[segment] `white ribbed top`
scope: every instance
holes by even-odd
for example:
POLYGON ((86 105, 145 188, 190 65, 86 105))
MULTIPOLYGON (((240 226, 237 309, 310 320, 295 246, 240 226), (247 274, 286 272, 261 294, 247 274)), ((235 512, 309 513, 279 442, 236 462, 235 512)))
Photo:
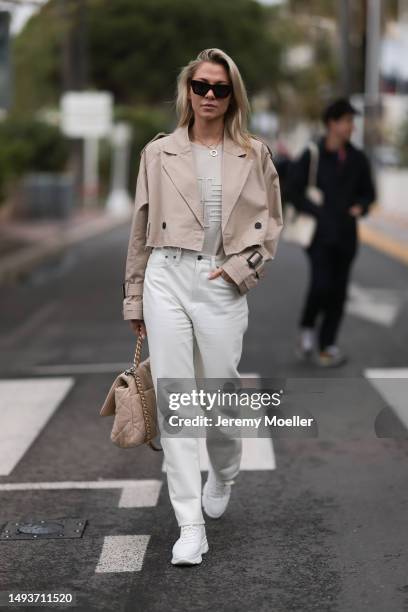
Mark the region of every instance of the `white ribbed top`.
POLYGON ((193 157, 195 161, 200 199, 203 208, 204 228, 204 242, 202 250, 203 254, 215 255, 225 257, 222 241, 221 223, 222 205, 222 144, 220 143, 216 148, 218 152, 217 156, 210 156, 210 149, 202 145, 195 143, 191 143, 193 157))

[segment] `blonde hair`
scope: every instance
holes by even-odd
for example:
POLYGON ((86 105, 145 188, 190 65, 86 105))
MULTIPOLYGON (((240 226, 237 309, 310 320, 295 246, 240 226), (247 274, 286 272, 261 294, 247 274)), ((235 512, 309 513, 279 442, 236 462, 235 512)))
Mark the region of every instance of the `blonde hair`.
POLYGON ((177 90, 176 109, 178 117, 178 127, 191 126, 194 121, 194 113, 187 94, 193 77, 200 64, 204 62, 211 62, 221 64, 226 70, 232 85, 232 94, 230 104, 226 112, 224 121, 226 129, 230 138, 249 153, 252 149, 250 138, 253 137, 259 139, 248 132, 247 126, 250 107, 245 86, 237 65, 225 52, 217 48, 210 48, 200 52, 197 57, 181 69, 177 79, 177 90))

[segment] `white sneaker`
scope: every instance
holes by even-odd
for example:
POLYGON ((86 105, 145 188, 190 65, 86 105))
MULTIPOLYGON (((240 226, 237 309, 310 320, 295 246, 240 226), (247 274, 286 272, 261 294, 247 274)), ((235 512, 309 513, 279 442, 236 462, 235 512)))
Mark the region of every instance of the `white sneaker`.
POLYGON ((181 525, 179 538, 174 545, 172 551, 173 555, 171 563, 177 565, 190 565, 202 563, 202 554, 208 552, 209 548, 206 536, 205 526, 202 524, 181 525))
POLYGON ((295 349, 295 353, 296 357, 300 360, 309 360, 312 356, 314 352, 316 347, 316 343, 315 330, 312 328, 301 328, 295 349))
POLYGON ((219 518, 226 510, 231 494, 231 484, 222 482, 217 479, 210 465, 209 467, 208 477, 203 489, 202 502, 203 507, 207 515, 212 518, 219 518))
POLYGON ((317 364, 322 367, 335 367, 340 366, 346 363, 348 359, 346 355, 335 345, 331 345, 319 353, 317 360, 317 364))

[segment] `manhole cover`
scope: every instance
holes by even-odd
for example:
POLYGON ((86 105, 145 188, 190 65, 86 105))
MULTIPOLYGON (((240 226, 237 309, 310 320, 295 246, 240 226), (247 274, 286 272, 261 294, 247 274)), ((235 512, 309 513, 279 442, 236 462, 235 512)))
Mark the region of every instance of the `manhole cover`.
POLYGON ((29 539, 70 539, 82 537, 83 532, 87 522, 87 519, 75 518, 41 519, 36 519, 30 518, 17 521, 12 521, 6 524, 0 534, 0 540, 6 540, 29 539))
POLYGON ((16 528, 17 533, 30 534, 32 535, 59 534, 64 532, 64 527, 63 523, 59 523, 43 521, 40 521, 40 523, 22 523, 16 528))

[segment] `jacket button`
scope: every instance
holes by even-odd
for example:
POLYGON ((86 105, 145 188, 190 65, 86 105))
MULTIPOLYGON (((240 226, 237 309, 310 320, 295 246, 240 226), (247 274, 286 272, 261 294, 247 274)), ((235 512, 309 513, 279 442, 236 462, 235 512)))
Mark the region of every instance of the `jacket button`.
POLYGON ((262 226, 261 222, 256 222, 255 224, 255 228, 258 229, 262 227, 262 226))
POLYGON ((166 222, 162 222, 162 228, 165 229, 166 227, 166 222))

